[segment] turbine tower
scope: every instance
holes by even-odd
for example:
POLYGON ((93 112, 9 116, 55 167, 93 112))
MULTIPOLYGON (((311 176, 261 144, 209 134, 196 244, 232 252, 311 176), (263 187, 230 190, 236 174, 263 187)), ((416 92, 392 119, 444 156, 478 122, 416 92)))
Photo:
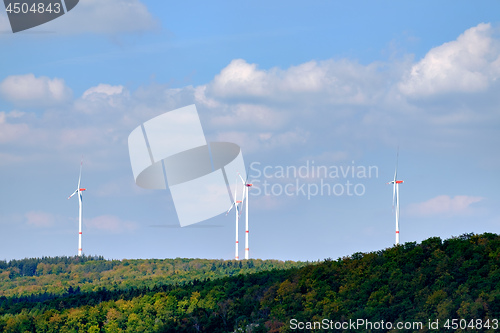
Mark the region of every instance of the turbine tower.
MULTIPOLYGON (((240 212, 238 206, 243 201, 238 201, 237 198, 237 181, 238 179, 236 177, 236 181, 234 195, 234 200, 231 206, 226 213, 226 216, 231 211, 233 207, 235 207, 236 223, 236 232, 235 253, 235 260, 239 260, 239 240, 238 236, 239 230, 239 218, 240 212)), ((242 195, 243 197, 244 195, 244 191, 242 195)))
MULTIPOLYGON (((238 173, 239 176, 244 186, 244 192, 242 201, 244 202, 246 197, 246 209, 245 207, 246 213, 246 219, 245 240, 245 259, 249 259, 249 244, 248 240, 249 234, 249 216, 248 212, 249 206, 249 196, 248 192, 250 187, 254 185, 250 183, 248 183, 248 178, 245 182, 241 176, 242 175, 238 173)), ((247 176, 248 177, 248 173, 247 176)))
POLYGON ((398 156, 399 158, 399 150, 398 148, 396 167, 394 177, 394 179, 390 182, 386 184, 393 184, 393 211, 395 208, 396 222, 396 245, 399 245, 399 220, 400 212, 399 201, 400 203, 399 196, 399 184, 403 184, 403 180, 397 180, 398 156))
POLYGON ((78 184, 77 189, 67 198, 69 199, 76 194, 78 194, 79 202, 79 235, 78 252, 78 256, 82 256, 82 192, 86 190, 85 188, 81 188, 80 185, 81 179, 81 175, 83 160, 81 160, 80 170, 78 184))

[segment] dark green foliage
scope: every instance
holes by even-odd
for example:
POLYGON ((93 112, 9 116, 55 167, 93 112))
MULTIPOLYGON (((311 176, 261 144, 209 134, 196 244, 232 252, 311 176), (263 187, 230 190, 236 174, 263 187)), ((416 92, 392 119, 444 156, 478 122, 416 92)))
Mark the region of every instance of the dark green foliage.
MULTIPOLYGON (((443 241, 436 237, 424 241, 420 244, 410 243, 371 253, 360 253, 335 261, 329 259, 317 264, 283 270, 284 263, 270 261, 268 270, 250 274, 238 274, 250 270, 250 265, 263 267, 263 261, 208 261, 176 259, 169 262, 168 276, 192 277, 173 282, 156 280, 152 285, 141 284, 128 286, 113 278, 108 279, 108 284, 91 290, 85 290, 69 285, 63 293, 30 295, 0 298, 0 331, 11 332, 233 332, 292 332, 289 319, 294 318, 300 321, 319 321, 324 318, 335 321, 365 319, 373 322, 382 321, 399 322, 420 321, 425 324, 422 332, 427 331, 428 320, 465 319, 500 319, 500 236, 492 234, 468 234, 443 241), (206 276, 221 271, 227 272, 226 277, 206 276)), ((131 260, 111 265, 113 271, 124 273, 147 263, 140 271, 151 275, 156 270, 164 270, 165 261, 137 261, 131 260)), ((64 282, 65 267, 61 267, 58 277, 64 282)), ((6 262, 0 264, 3 270, 11 269, 6 262)), ((21 269, 18 263, 19 275, 24 269, 24 263, 21 269)))

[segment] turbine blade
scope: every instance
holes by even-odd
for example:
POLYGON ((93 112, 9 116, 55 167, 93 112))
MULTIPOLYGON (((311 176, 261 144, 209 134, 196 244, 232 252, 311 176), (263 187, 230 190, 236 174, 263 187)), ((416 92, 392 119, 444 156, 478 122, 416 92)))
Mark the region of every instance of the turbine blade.
POLYGON ((397 155, 396 166, 395 170, 394 181, 398 180, 397 179, 397 171, 398 167, 399 153, 399 147, 398 145, 397 155))
POLYGON ((394 212, 395 205, 396 195, 396 184, 394 181, 393 188, 393 203, 392 208, 394 212))
POLYGON ((243 190, 242 201, 241 200, 242 204, 242 206, 245 200, 246 190, 246 186, 243 186, 243 190))
POLYGON ((78 193, 78 189, 76 190, 74 191, 76 192, 72 192, 74 193, 70 195, 67 199, 69 199, 77 193, 78 193))
POLYGON ((246 184, 246 182, 242 177, 240 173, 238 171, 238 176, 239 176, 243 184, 246 184))
POLYGON ((226 215, 228 215, 228 214, 232 209, 234 205, 235 207, 235 202, 233 202, 228 210, 227 209, 226 215))
POLYGON ((397 154, 396 166, 393 181, 391 182, 393 185, 393 203, 392 207, 393 211, 394 212, 396 201, 396 190, 397 182, 396 184, 397 178, 397 173, 399 154, 399 147, 398 145, 397 154))
POLYGON ((83 156, 82 158, 80 168, 79 176, 78 185, 78 189, 80 189, 81 177, 82 168, 83 160, 83 156))
POLYGON ((238 178, 236 175, 235 180, 235 185, 234 189, 231 194, 232 194, 233 200, 235 202, 237 202, 237 196, 238 182, 238 178))

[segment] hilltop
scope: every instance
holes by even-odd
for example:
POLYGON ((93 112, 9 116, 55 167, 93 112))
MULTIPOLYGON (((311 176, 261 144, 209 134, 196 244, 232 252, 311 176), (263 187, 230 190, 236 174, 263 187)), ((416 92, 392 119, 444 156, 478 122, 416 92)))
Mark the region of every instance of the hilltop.
POLYGON ((469 330, 492 332, 498 330, 500 310, 500 236, 487 233, 480 235, 468 234, 445 240, 433 236, 419 244, 413 242, 370 253, 358 253, 336 260, 327 259, 320 263, 285 269, 278 269, 205 280, 192 280, 183 284, 156 284, 152 287, 147 287, 67 293, 55 299, 42 301, 3 297, 0 306, 0 330, 7 332, 74 332, 79 331, 100 332, 293 332, 319 324, 329 324, 332 331, 352 332, 371 331, 367 326, 354 328, 348 324, 360 320, 372 324, 372 332, 396 332, 395 325, 399 323, 422 324, 407 330, 416 332, 437 331, 452 331, 459 332, 469 330), (429 329, 429 323, 438 323, 438 330, 429 329))
POLYGON ((76 256, 72 257, 56 257, 28 258, 20 260, 0 261, 0 296, 27 296, 47 293, 55 295, 62 295, 68 292, 77 291, 88 292, 104 288, 108 290, 121 290, 133 287, 152 287, 159 284, 182 284, 196 280, 212 279, 241 274, 246 274, 275 269, 284 269, 305 266, 305 262, 251 259, 243 261, 227 260, 195 259, 180 258, 172 259, 105 260, 102 256, 76 256))

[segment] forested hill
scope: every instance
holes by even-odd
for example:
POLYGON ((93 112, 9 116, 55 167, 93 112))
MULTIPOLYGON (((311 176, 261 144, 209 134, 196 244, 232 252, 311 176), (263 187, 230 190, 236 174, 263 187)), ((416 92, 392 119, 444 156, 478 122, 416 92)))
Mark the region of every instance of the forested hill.
POLYGON ((152 287, 158 284, 182 284, 196 280, 212 279, 241 274, 246 274, 275 269, 284 269, 305 266, 305 262, 251 259, 243 261, 228 260, 192 259, 179 258, 173 259, 121 260, 106 260, 101 256, 77 256, 73 257, 57 257, 29 258, 20 260, 0 261, 0 296, 26 296, 43 293, 62 295, 70 291, 80 291, 84 292, 96 290, 100 287, 110 290, 134 287, 152 287))
MULTIPOLYGON (((111 291, 101 289, 91 292, 67 293, 58 298, 35 303, 15 298, 0 298, 0 331, 11 332, 270 332, 296 332, 299 324, 307 325, 327 319, 328 323, 344 323, 360 319, 373 323, 423 323, 422 327, 403 330, 377 329, 372 332, 452 331, 457 332, 474 331, 493 332, 499 330, 500 308, 500 236, 493 234, 469 234, 443 241, 439 238, 430 238, 420 244, 410 243, 368 254, 358 253, 335 261, 328 259, 321 263, 283 270, 274 270, 201 281, 196 280, 182 285, 162 284, 146 288, 131 288, 111 291), (438 330, 428 330, 429 319, 440 324, 438 330), (452 329, 452 319, 458 320, 458 329, 452 329), (448 319, 449 328, 445 328, 448 319)), ((349 324, 342 329, 333 331, 358 332, 371 331, 365 327, 354 329, 349 324)))

